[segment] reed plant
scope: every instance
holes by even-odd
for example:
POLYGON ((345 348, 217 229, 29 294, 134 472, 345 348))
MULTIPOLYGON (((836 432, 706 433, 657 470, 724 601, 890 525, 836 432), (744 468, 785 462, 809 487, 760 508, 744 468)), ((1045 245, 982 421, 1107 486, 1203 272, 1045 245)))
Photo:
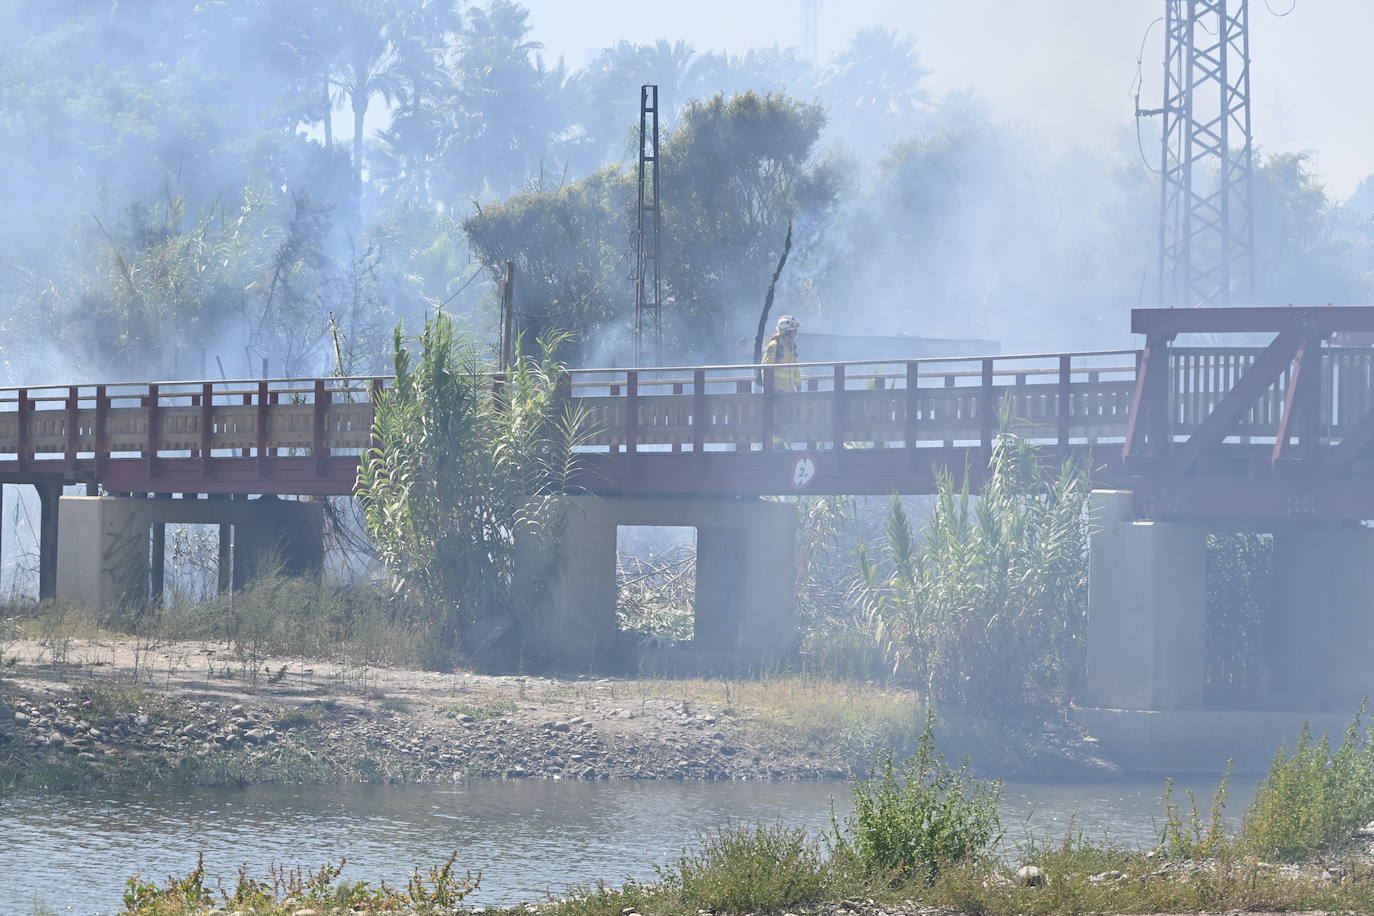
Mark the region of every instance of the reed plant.
POLYGON ((1067 465, 1056 474, 1048 473, 1035 446, 1018 437, 1003 434, 992 451, 987 482, 974 498, 966 484, 958 489, 948 473, 940 476, 934 510, 919 541, 900 499, 894 498, 888 513, 886 543, 880 557, 862 553, 860 594, 878 642, 894 670, 913 680, 932 703, 943 707, 989 711, 1039 704, 1071 696, 1080 686, 1085 666, 1087 476, 1067 465))
POLYGON ((514 575, 517 542, 525 538, 535 546, 528 555, 549 557, 551 575, 563 509, 561 501, 544 497, 568 492, 588 420, 561 388, 565 374, 555 355, 567 336, 553 335, 539 339, 537 355, 529 355, 518 344, 514 364, 498 383, 477 342, 459 333, 451 317, 441 312, 427 321, 415 341, 416 354, 398 325, 392 342, 396 384, 375 399, 374 445, 361 456, 357 490, 369 534, 394 583, 433 623, 439 645, 448 650, 462 649, 465 635, 482 622, 497 631, 519 624, 514 575))

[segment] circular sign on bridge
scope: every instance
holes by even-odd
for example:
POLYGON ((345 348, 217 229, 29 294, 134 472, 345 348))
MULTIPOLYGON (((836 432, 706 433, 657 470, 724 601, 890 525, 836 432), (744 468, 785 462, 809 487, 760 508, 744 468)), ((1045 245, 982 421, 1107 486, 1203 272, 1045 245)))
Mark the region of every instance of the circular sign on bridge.
POLYGON ((791 482, 794 489, 805 489, 810 485, 817 475, 817 466, 814 458, 810 455, 800 455, 793 463, 791 473, 791 482))

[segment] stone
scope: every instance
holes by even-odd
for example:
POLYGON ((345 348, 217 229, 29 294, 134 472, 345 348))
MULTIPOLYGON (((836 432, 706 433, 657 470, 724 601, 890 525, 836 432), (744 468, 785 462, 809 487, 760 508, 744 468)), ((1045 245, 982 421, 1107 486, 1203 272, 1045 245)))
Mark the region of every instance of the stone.
POLYGON ((271 730, 262 728, 253 728, 246 731, 243 735, 244 740, 253 744, 259 744, 264 743, 270 739, 274 734, 271 730))
POLYGON ((1124 874, 1116 870, 1110 870, 1090 876, 1089 883, 1097 885, 1117 882, 1124 879, 1124 874))
POLYGON ((1356 838, 1374 838, 1374 822, 1370 822, 1363 827, 1355 830, 1353 836, 1356 838))
POLYGON ((2 701, 0 701, 0 721, 8 721, 16 718, 16 714, 12 708, 2 701))
POLYGON ((1022 886, 1029 887, 1038 887, 1043 886, 1045 882, 1045 878, 1041 870, 1036 865, 1024 865, 1017 871, 1016 875, 1017 879, 1022 886))

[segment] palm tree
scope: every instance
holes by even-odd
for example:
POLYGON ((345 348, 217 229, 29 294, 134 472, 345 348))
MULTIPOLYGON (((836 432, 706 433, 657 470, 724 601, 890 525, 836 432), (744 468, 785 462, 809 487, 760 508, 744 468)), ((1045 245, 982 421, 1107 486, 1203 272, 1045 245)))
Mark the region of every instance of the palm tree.
POLYGON ((930 71, 923 66, 913 40, 885 27, 872 27, 856 32, 847 49, 834 58, 821 82, 822 95, 840 128, 848 136, 859 138, 860 144, 881 151, 893 141, 913 132, 930 108, 930 96, 923 84, 930 71))
POLYGON ((507 0, 491 0, 486 5, 469 8, 467 26, 460 33, 453 66, 454 99, 451 109, 456 119, 447 151, 454 174, 464 175, 462 191, 480 191, 484 183, 501 195, 518 188, 551 149, 552 140, 563 132, 561 96, 568 77, 562 63, 550 69, 540 54, 544 45, 527 39, 531 29, 526 8, 507 0))

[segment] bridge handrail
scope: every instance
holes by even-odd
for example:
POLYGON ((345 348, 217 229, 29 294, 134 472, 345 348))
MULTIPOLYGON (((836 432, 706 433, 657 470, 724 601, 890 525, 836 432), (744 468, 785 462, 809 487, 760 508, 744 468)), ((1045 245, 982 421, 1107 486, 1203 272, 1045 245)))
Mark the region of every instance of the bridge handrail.
MULTIPOLYGON (((66 400, 71 389, 104 388, 110 398, 142 396, 147 392, 120 394, 113 389, 145 389, 154 385, 160 388, 185 388, 213 386, 215 395, 256 394, 265 383, 274 394, 312 394, 316 382, 324 382, 335 393, 342 391, 365 393, 378 382, 385 384, 394 380, 394 374, 372 375, 215 379, 119 381, 70 384, 0 385, 0 393, 17 392, 62 392, 58 397, 30 396, 27 400, 66 400), (310 386, 284 389, 270 387, 293 384, 310 386), (229 390, 223 386, 237 386, 229 390)), ((800 362, 787 365, 799 369, 919 364, 981 363, 987 360, 998 362, 1037 359, 1080 358, 1137 355, 1140 351, 1131 349, 1055 353, 872 359, 865 360, 800 362)), ((567 370, 574 379, 580 375, 634 372, 645 373, 720 371, 754 372, 764 365, 742 363, 696 366, 575 368, 567 370)), ((1090 367, 1094 371, 1125 371, 1135 366, 1125 367, 1090 367)), ((1030 374, 1038 370, 1005 370, 1005 374, 1030 374)), ((199 393, 192 391, 168 391, 168 395, 182 396, 199 393)), ((942 377, 957 373, 937 372, 926 377, 942 377)), ((639 382, 645 385, 658 380, 645 378, 639 382)), ((15 400, 0 396, 0 402, 15 400)), ((711 381, 728 381, 718 378, 711 381)))
MULTIPOLYGON (((821 361, 788 363, 788 367, 809 368, 885 365, 969 363, 981 363, 987 360, 1001 361, 1041 359, 1077 358, 1137 355, 1140 351, 1136 349, 1121 349, 1117 350, 1081 351, 1049 353, 935 357, 922 357, 909 359, 893 358, 841 361, 821 361)), ((714 371, 751 371, 765 368, 762 364, 742 364, 730 364, 693 366, 580 368, 567 370, 573 375, 591 373, 621 373, 632 371, 643 373, 714 371)), ((948 373, 935 373, 941 376, 948 373)))

